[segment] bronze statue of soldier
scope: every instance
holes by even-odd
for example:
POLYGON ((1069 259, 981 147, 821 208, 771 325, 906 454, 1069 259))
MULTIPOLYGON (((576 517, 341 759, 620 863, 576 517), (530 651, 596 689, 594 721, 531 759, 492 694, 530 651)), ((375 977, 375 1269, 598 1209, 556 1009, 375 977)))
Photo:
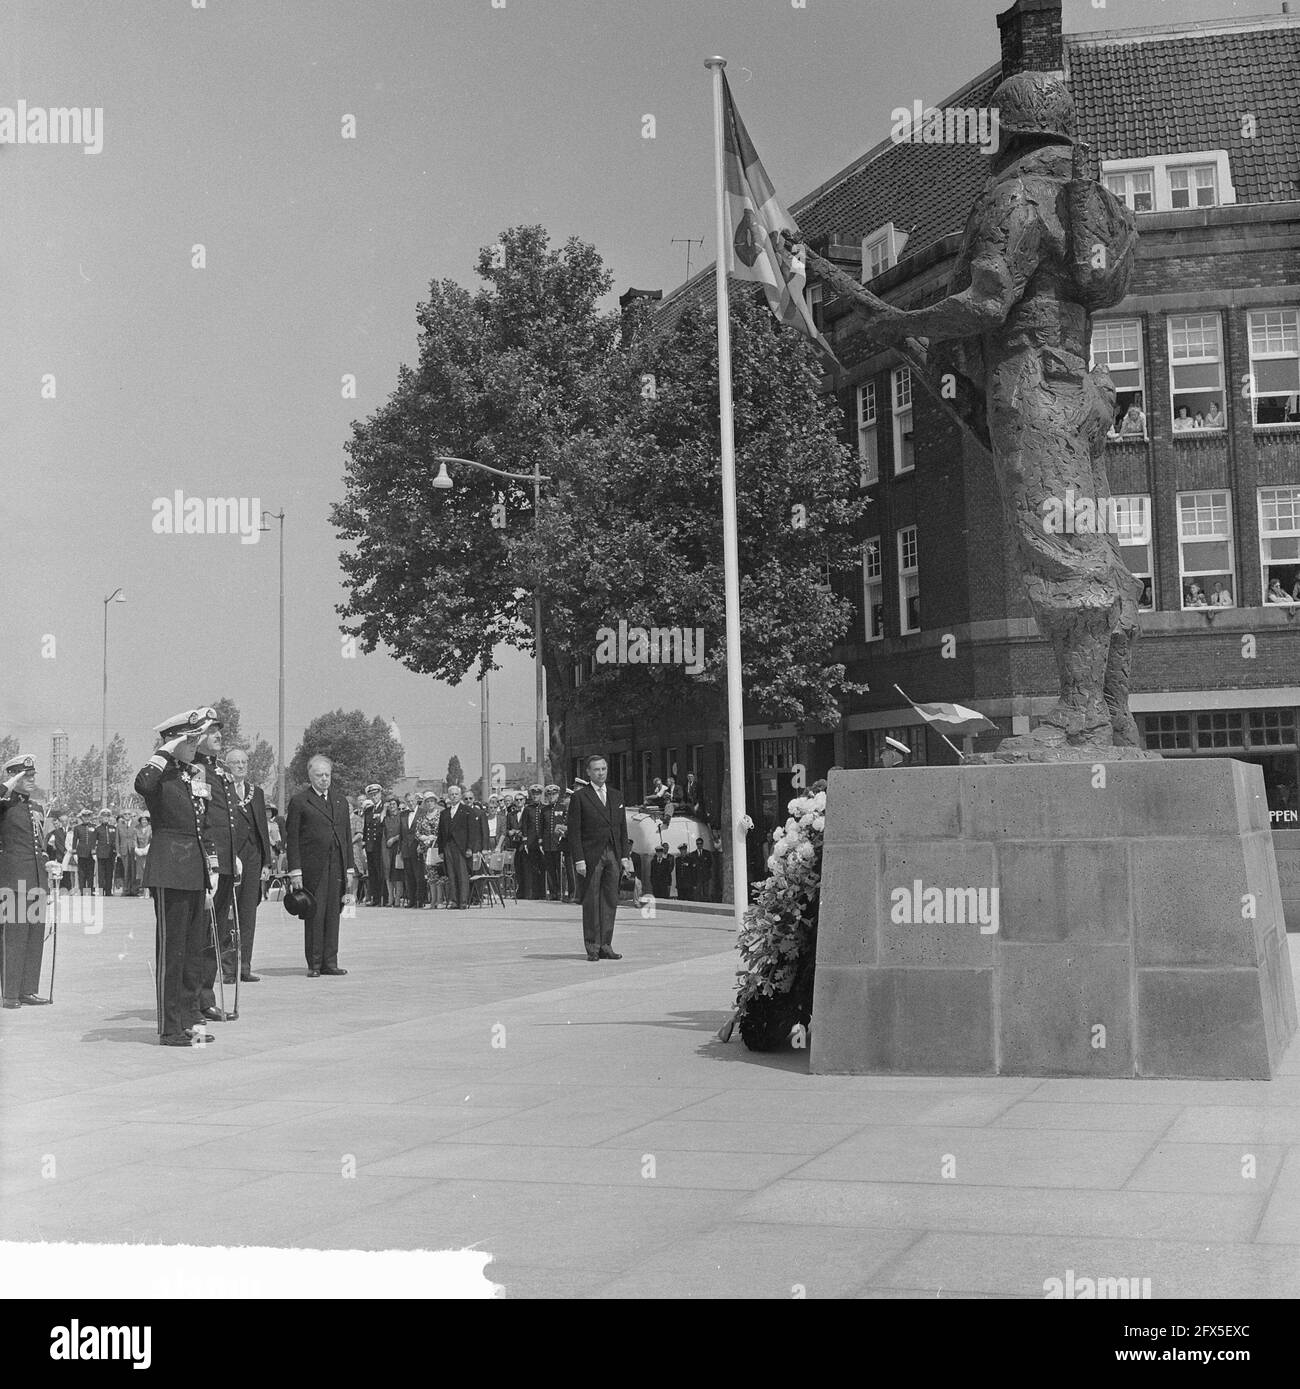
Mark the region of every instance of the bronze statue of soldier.
POLYGON ((1067 502, 1099 518, 1113 514, 1104 463, 1105 436, 1114 419, 1115 391, 1104 368, 1089 369, 1090 314, 1120 302, 1127 290, 1136 244, 1136 218, 1123 204, 1086 174, 1074 134, 1073 100, 1059 78, 1029 71, 1004 80, 989 101, 999 113, 1000 139, 989 180, 971 212, 947 297, 928 307, 903 311, 874 296, 853 278, 808 251, 807 264, 852 300, 864 332, 873 342, 898 346, 942 404, 990 451, 1032 610, 1054 653, 1060 681, 1060 697, 1029 734, 1004 739, 992 759, 1049 761, 1144 755, 1127 699, 1141 585, 1122 561, 1116 537, 1106 525, 1060 526, 1061 506, 1067 502))

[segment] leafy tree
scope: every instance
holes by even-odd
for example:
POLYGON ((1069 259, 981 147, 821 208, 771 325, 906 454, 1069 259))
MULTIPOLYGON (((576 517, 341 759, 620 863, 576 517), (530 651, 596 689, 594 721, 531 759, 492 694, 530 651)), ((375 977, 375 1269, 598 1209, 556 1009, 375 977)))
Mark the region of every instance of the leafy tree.
POLYGON ((388 723, 379 716, 368 722, 360 709, 346 713, 341 709, 317 717, 308 725, 288 770, 289 787, 306 785, 308 781, 307 768, 310 758, 318 754, 328 756, 333 763, 333 783, 349 795, 360 793, 369 782, 376 781, 386 786, 404 774, 404 753, 401 745, 393 737, 388 723))
MULTIPOLYGON (((449 280, 435 284, 419 309, 420 363, 401 369, 393 396, 370 419, 353 425, 344 499, 331 513, 341 538, 355 547, 340 557, 350 597, 337 611, 367 651, 384 642, 406 666, 452 683, 481 672, 498 642, 531 651, 532 596, 540 591, 555 766, 568 766, 563 744, 567 713, 580 710, 617 719, 717 715, 726 702, 716 328, 711 312, 688 307, 670 328, 656 327, 645 310, 602 316, 596 304, 612 283, 594 248, 574 239, 555 252, 540 227, 504 232, 500 265, 485 248, 477 266, 483 285, 474 295, 449 280), (576 689, 572 667, 594 657, 600 629, 634 626, 704 629, 703 670, 692 677, 679 665, 602 665, 576 689), (445 453, 525 475, 536 466, 548 478, 534 510, 532 487, 451 463, 452 491, 433 489, 437 456, 445 453)), ((853 450, 839 439, 840 411, 819 394, 820 372, 812 349, 747 297, 734 300, 731 316, 744 684, 752 718, 838 721, 842 698, 860 689, 829 656, 849 627, 855 605, 835 584, 860 562, 862 499, 853 450)))
POLYGON ((238 706, 228 696, 214 701, 212 706, 217 712, 223 723, 223 745, 225 749, 242 748, 247 751, 249 760, 248 777, 250 784, 264 787, 272 778, 276 770, 276 756, 274 748, 264 739, 255 733, 251 738, 244 734, 240 726, 240 712, 238 706))
POLYGON ((11 758, 17 756, 21 750, 19 742, 13 735, 2 735, 0 739, 0 767, 11 758))
MULTIPOLYGON (((93 744, 88 752, 78 758, 69 756, 61 797, 61 807, 73 812, 82 808, 99 809, 102 803, 95 790, 101 771, 101 752, 93 744)), ((121 793, 130 793, 136 768, 128 766, 124 741, 120 734, 114 734, 108 746, 108 778, 109 796, 107 803, 112 809, 121 806, 121 793)))
POLYGON ((464 774, 459 757, 453 754, 449 760, 446 779, 447 785, 459 785, 464 786, 464 774))

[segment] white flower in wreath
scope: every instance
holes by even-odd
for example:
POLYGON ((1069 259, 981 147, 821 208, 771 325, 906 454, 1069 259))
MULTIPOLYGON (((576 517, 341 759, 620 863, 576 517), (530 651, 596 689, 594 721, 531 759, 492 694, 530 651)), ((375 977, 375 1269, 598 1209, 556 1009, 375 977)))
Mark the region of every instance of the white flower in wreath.
POLYGON ((824 812, 826 808, 827 800, 825 791, 820 791, 812 798, 814 809, 819 812, 824 812))
POLYGON ((824 832, 825 826, 825 818, 824 814, 815 814, 812 823, 812 827, 814 831, 820 833, 824 832))
POLYGON ((811 863, 815 858, 815 850, 811 843, 805 842, 799 846, 798 853, 800 858, 807 863, 811 863))

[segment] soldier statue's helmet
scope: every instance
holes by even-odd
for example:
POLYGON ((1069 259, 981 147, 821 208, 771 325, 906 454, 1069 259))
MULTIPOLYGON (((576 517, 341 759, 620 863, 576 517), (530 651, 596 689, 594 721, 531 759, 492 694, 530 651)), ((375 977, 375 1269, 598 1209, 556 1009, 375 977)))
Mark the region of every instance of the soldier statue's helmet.
POLYGON ((998 153, 1004 153, 1009 138, 1016 135, 1053 137, 1058 143, 1073 143, 1075 132, 1075 116, 1073 99, 1063 81, 1050 74, 1038 72, 1022 72, 1007 78, 995 90, 989 100, 990 107, 997 112, 1000 135, 998 153))

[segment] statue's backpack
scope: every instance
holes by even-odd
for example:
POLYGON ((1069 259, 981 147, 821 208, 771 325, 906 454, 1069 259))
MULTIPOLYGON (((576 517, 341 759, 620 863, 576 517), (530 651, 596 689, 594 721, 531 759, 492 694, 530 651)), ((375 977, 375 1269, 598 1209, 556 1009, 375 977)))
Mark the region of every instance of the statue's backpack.
POLYGON ((1114 306, 1126 296, 1134 262, 1137 237, 1136 216, 1122 201, 1096 181, 1088 177, 1084 168, 1085 150, 1075 145, 1073 176, 1064 189, 1070 244, 1070 264, 1080 303, 1090 312, 1114 306))

